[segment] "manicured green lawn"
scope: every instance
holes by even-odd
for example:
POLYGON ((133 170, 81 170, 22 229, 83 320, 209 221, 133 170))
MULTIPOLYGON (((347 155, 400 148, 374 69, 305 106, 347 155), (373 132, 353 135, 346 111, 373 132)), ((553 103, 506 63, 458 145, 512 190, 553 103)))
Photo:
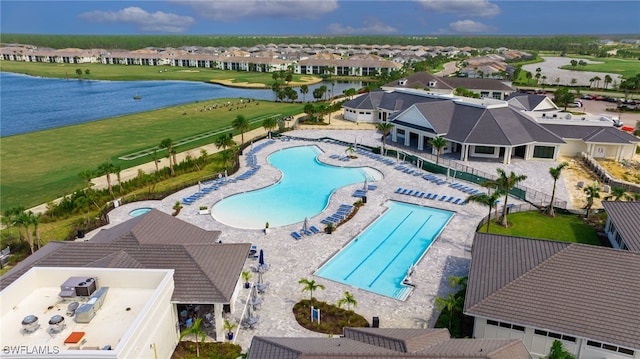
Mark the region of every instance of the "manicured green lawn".
MULTIPOLYGON (((57 78, 77 78, 76 69, 81 69, 83 73, 82 78, 98 80, 120 80, 124 81, 143 80, 171 80, 200 81, 204 82, 229 80, 233 83, 259 83, 270 87, 274 81, 271 73, 265 73, 241 71, 228 71, 199 68, 192 68, 165 66, 112 65, 94 64, 67 64, 35 63, 12 61, 0 61, 0 70, 8 72, 22 73, 34 76, 57 78), (87 69, 91 72, 88 76, 84 73, 87 69)), ((320 81, 320 77, 293 75, 293 82, 302 82, 302 76, 306 79, 315 78, 315 83, 320 81)))
MULTIPOLYGON (((303 104, 278 103, 259 101, 253 102, 244 108, 230 110, 222 107, 216 110, 200 112, 194 109, 230 101, 237 104, 238 99, 216 99, 125 116, 65 127, 14 136, 3 137, 0 149, 0 170, 2 174, 0 189, 1 208, 7 208, 18 205, 30 207, 52 200, 81 188, 82 180, 78 174, 83 170, 96 170, 98 165, 109 160, 126 168, 153 160, 151 155, 132 161, 121 161, 117 157, 138 150, 156 146, 165 138, 171 138, 174 142, 189 136, 218 129, 229 128, 233 120, 241 114, 251 121, 267 115, 289 116, 302 112, 303 104)), ((177 147, 179 152, 212 142, 216 136, 177 147)), ((262 120, 252 122, 251 128, 262 127, 262 120)))
MULTIPOLYGON (((559 214, 555 217, 551 217, 537 212, 521 212, 508 215, 508 221, 513 225, 508 228, 503 227, 495 223, 491 223, 490 228, 490 233, 534 238, 547 239, 559 241, 580 243, 596 245, 600 245, 595 229, 585 222, 580 216, 572 214, 559 214)), ((479 231, 486 232, 486 224, 479 231)))
MULTIPOLYGON (((576 60, 585 59, 600 62, 602 62, 597 64, 588 64, 585 66, 579 66, 574 67, 570 65, 562 66, 561 69, 580 71, 589 71, 609 73, 613 73, 621 75, 625 78, 629 78, 633 77, 640 72, 640 64, 637 60, 633 59, 604 58, 585 56, 581 56, 579 57, 575 57, 576 60)), ((603 80, 605 78, 601 76, 603 80)))

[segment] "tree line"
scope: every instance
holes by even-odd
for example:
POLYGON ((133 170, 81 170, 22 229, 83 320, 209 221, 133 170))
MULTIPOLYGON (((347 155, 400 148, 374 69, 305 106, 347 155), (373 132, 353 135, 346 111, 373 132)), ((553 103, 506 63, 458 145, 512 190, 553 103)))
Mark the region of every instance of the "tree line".
POLYGON ((79 48, 86 49, 93 48, 134 50, 149 47, 170 47, 175 48, 183 46, 240 47, 247 47, 270 44, 323 44, 327 45, 346 44, 381 45, 407 45, 471 47, 480 49, 485 47, 494 48, 504 47, 512 49, 522 49, 538 51, 561 51, 596 54, 599 37, 574 35, 570 36, 439 36, 399 36, 377 35, 347 36, 293 36, 289 37, 257 36, 192 35, 61 35, 39 34, 2 34, 2 44, 26 44, 57 49, 68 48, 79 48))

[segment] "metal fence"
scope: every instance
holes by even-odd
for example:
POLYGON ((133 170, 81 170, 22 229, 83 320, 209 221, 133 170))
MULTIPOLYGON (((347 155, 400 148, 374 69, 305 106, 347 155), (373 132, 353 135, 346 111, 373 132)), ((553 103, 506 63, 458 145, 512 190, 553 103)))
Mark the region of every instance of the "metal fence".
MULTIPOLYGON (((593 158, 586 153, 582 152, 579 157, 586 166, 599 178, 601 182, 610 187, 617 187, 622 188, 627 192, 631 192, 640 193, 640 185, 622 180, 614 177, 603 167, 593 158)), ((604 192, 610 192, 610 188, 609 189, 604 192)))

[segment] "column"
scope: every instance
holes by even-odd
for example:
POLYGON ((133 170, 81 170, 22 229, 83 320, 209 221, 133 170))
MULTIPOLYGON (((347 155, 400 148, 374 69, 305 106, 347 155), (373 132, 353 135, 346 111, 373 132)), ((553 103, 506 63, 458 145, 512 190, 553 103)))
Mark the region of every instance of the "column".
POLYGON ((397 134, 396 127, 394 126, 391 131, 391 139, 393 142, 397 142, 397 134))
POLYGON ((222 314, 223 308, 223 304, 219 303, 215 303, 217 304, 214 304, 214 313, 215 322, 216 340, 219 341, 225 341, 225 338, 226 334, 223 327, 224 325, 224 319, 222 314))
POLYGON ((417 149, 418 151, 422 151, 423 150, 424 140, 424 136, 421 134, 419 134, 418 138, 418 142, 417 149))
POLYGON ((510 164, 511 155, 512 151, 512 148, 510 147, 505 147, 505 150, 503 163, 506 164, 510 164))
POLYGON ((410 136, 411 132, 407 130, 405 130, 405 136, 404 145, 408 147, 410 146, 410 136))

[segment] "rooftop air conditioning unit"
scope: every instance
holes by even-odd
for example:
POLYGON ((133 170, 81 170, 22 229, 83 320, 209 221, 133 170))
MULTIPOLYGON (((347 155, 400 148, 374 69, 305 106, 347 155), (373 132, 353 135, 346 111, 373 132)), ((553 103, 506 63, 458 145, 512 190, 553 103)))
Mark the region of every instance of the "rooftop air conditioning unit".
POLYGON ((78 296, 88 297, 96 291, 97 287, 97 278, 93 277, 69 277, 61 286, 61 291, 59 294, 60 297, 66 298, 70 298, 78 296))

